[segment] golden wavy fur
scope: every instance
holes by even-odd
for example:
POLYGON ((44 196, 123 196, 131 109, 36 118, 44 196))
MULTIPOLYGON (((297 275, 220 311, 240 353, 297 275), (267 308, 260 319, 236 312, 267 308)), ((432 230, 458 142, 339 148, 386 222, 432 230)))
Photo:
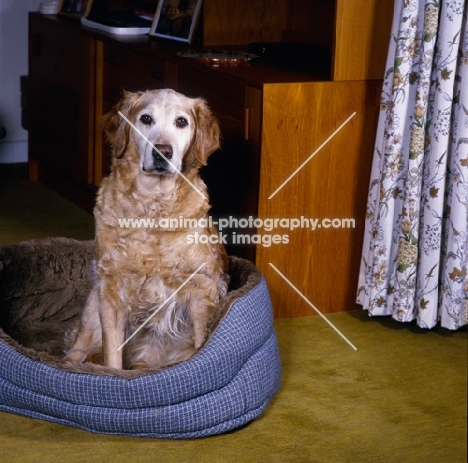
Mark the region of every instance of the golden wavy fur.
POLYGON ((217 316, 218 301, 227 293, 227 257, 222 244, 189 244, 188 236, 195 233, 212 235, 218 232, 205 226, 194 228, 127 228, 119 226, 119 219, 130 218, 160 219, 164 218, 207 219, 209 208, 206 187, 198 173, 201 166, 206 164, 208 156, 219 147, 219 126, 204 100, 189 98, 169 89, 135 93, 126 92, 114 109, 103 117, 104 131, 113 149, 112 171, 100 187, 94 212, 96 224, 96 282, 88 298, 73 346, 66 355, 65 360, 94 361, 99 357, 104 365, 116 368, 162 367, 187 360, 204 344, 210 321, 217 316), (203 264, 203 268, 173 296, 177 290, 203 264), (150 321, 140 330, 141 325, 151 317, 150 321))

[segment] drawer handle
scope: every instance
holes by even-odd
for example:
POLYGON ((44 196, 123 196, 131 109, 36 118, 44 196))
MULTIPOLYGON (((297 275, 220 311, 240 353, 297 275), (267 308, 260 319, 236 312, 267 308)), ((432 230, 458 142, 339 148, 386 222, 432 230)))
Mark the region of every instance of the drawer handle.
POLYGON ((245 108, 244 111, 244 140, 247 141, 250 139, 250 108, 245 108))

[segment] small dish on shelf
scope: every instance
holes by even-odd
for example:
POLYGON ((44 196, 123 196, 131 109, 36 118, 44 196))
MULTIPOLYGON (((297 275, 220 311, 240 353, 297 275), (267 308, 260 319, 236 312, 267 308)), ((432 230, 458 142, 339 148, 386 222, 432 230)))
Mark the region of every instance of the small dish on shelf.
POLYGON ((241 51, 229 50, 219 50, 213 49, 211 50, 203 50, 197 51, 191 50, 178 52, 177 56, 197 61, 203 64, 215 66, 236 66, 249 64, 251 60, 258 58, 258 55, 241 51))

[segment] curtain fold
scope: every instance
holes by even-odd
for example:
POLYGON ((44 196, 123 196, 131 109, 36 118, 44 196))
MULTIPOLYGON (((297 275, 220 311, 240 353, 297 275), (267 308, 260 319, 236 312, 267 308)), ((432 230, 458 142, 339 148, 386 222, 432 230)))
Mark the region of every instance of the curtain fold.
POLYGON ((439 321, 444 328, 456 329, 468 323, 468 54, 467 5, 464 0, 443 1, 433 0, 396 0, 393 23, 381 100, 381 109, 376 138, 366 215, 366 224, 359 279, 357 302, 372 315, 389 315, 401 322, 416 320, 422 328, 433 328, 439 321))

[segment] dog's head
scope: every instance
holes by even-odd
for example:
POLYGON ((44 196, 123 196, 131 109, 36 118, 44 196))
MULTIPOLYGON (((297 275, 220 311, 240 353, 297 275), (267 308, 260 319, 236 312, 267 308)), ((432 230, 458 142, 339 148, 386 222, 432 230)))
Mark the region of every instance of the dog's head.
POLYGON ((137 93, 125 92, 118 104, 107 114, 103 117, 103 126, 104 132, 113 148, 113 154, 116 158, 133 157, 138 161, 141 172, 147 175, 172 175, 180 172, 185 173, 205 165, 210 154, 219 148, 219 126, 204 100, 199 98, 189 98, 172 90, 165 89, 137 93))

